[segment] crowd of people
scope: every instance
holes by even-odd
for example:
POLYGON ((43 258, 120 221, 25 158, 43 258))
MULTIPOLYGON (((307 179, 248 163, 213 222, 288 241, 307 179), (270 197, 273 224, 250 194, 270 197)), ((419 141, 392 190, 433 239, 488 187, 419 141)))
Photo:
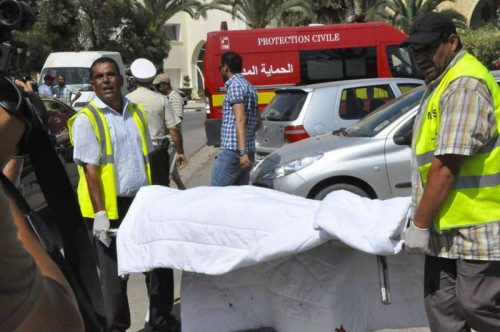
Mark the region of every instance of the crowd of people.
MULTIPOLYGON (((424 303, 431 331, 495 331, 500 328, 500 181, 500 135, 500 89, 488 70, 475 58, 464 50, 452 20, 443 14, 431 13, 416 18, 403 45, 408 46, 424 78, 427 87, 414 128, 412 155, 413 208, 409 225, 403 234, 407 251, 425 254, 424 303)), ((106 329, 110 331, 126 331, 130 326, 130 313, 127 295, 127 276, 117 275, 116 232, 140 187, 153 184, 169 186, 171 172, 178 189, 186 189, 177 172, 188 163, 184 154, 182 132, 183 104, 166 74, 158 73, 150 60, 136 59, 130 68, 138 88, 124 97, 121 91, 123 80, 116 61, 103 56, 91 65, 92 87, 96 97, 67 123, 74 148, 74 160, 79 169, 78 201, 94 246, 105 307, 106 329)), ((0 263, 10 269, 0 277, 0 330, 32 330, 34 325, 48 324, 50 319, 72 328, 58 330, 82 330, 82 323, 75 306, 74 295, 63 278, 26 230, 21 217, 0 188, 0 208, 3 230, 0 263), (7 301, 6 293, 13 294, 12 302, 7 301), (45 305, 51 298, 60 301, 45 305)), ((243 60, 236 52, 222 54, 219 70, 227 88, 224 100, 220 151, 215 160, 211 182, 212 186, 247 185, 255 154, 255 133, 261 122, 256 90, 242 75, 243 60)), ((173 300, 173 274, 171 269, 159 268, 145 274, 149 298, 149 329, 153 331, 180 331, 180 324, 171 313, 173 300)), ((23 123, 3 105, 0 109, 0 165, 15 183, 19 170, 7 165, 24 130, 23 123)), ((68 88, 60 74, 57 86, 51 88, 53 78, 47 74, 38 92, 52 94, 71 104, 79 93, 68 88)))

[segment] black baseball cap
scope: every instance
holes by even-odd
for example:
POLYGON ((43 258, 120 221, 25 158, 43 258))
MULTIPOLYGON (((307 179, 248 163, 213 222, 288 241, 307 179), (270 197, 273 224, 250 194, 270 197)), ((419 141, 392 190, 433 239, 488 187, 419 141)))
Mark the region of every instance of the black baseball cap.
POLYGON ((417 17, 409 28, 409 37, 404 42, 399 45, 402 47, 414 44, 428 44, 433 42, 444 36, 448 36, 452 34, 457 34, 456 27, 451 18, 441 13, 431 12, 417 17))

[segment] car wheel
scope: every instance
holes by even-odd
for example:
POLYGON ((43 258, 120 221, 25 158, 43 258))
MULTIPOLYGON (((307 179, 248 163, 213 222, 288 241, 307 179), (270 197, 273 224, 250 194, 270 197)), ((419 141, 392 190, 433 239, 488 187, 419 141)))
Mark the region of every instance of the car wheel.
POLYGON ((318 200, 322 200, 330 193, 334 191, 343 190, 349 191, 362 197, 369 197, 369 195, 362 189, 354 185, 343 183, 337 183, 339 184, 334 184, 327 187, 318 192, 314 197, 314 199, 318 200))

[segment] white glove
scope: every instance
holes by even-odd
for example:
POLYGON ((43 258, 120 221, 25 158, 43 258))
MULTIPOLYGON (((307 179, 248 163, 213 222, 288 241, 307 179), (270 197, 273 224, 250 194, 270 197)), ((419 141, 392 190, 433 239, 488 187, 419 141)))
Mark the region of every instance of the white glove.
POLYGON ((108 231, 110 227, 110 224, 106 211, 103 210, 96 213, 94 217, 93 230, 93 234, 96 235, 102 233, 104 233, 108 231))
POLYGON ((429 246, 430 232, 429 228, 424 229, 416 227, 413 222, 413 220, 410 221, 410 226, 403 232, 402 237, 405 242, 405 251, 412 253, 429 253, 429 246))

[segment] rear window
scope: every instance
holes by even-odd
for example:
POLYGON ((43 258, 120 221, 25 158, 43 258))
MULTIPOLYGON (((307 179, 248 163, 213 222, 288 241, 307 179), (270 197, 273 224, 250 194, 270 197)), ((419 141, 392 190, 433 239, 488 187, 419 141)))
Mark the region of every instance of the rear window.
POLYGON ((307 92, 300 90, 288 90, 286 91, 277 91, 276 95, 266 107, 262 115, 263 119, 269 121, 292 121, 297 119, 304 104, 308 94, 307 92))

